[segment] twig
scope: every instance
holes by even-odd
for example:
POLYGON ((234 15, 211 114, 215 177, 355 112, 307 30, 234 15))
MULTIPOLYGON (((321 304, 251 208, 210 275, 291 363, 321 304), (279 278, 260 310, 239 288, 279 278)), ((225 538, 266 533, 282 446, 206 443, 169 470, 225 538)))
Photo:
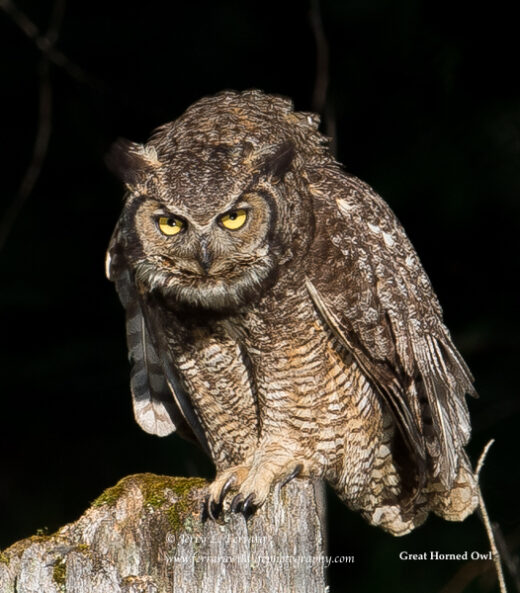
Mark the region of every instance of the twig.
POLYGON ((50 77, 50 61, 54 61, 52 57, 53 46, 57 42, 65 8, 65 0, 58 0, 54 2, 49 24, 47 31, 44 36, 40 36, 38 29, 30 19, 16 8, 10 0, 0 0, 0 6, 18 25, 27 36, 35 40, 37 45, 42 51, 38 72, 39 80, 38 126, 33 147, 32 157, 20 184, 17 194, 6 210, 0 224, 0 250, 2 249, 21 211, 32 191, 36 182, 40 175, 47 152, 52 128, 52 87, 50 77))
POLYGON ((518 569, 518 558, 513 556, 510 551, 507 543, 498 524, 496 523, 492 523, 493 531, 500 554, 514 582, 516 590, 520 593, 520 577, 518 569))
POLYGON ((56 16, 55 20, 56 26, 53 26, 52 21, 48 31, 42 36, 39 29, 24 13, 19 10, 11 0, 0 0, 0 7, 13 21, 47 58, 51 62, 63 69, 72 77, 82 83, 93 85, 95 84, 89 75, 80 67, 72 61, 60 51, 54 47, 57 40, 59 28, 64 7, 64 2, 60 0, 54 3, 53 12, 56 16))
POLYGON ((311 0, 311 4, 309 16, 310 20, 310 24, 314 35, 316 46, 316 69, 315 82, 312 101, 312 107, 314 111, 324 116, 325 132, 331 139, 330 150, 335 156, 337 149, 336 123, 334 114, 328 98, 329 80, 329 45, 324 31, 320 7, 320 0, 311 0))
POLYGON ((491 447, 494 443, 494 439, 491 439, 485 446, 480 456, 476 466, 475 475, 478 483, 479 478, 484 462, 491 447))
MULTIPOLYGON (((498 525, 494 524, 491 526, 481 491, 479 486, 478 492, 479 500, 479 509, 486 531, 491 548, 493 562, 498 578, 501 593, 507 593, 501 562, 501 556, 503 556, 506 563, 514 576, 517 575, 516 566, 507 548, 499 529, 498 525), (495 541, 495 537, 498 543, 499 553, 495 541)), ((468 562, 460 568, 450 581, 443 587, 440 593, 455 593, 463 591, 474 579, 488 572, 491 569, 485 566, 486 563, 468 562)), ((478 484, 480 474, 485 460, 494 440, 490 440, 486 445, 479 458, 475 472, 475 476, 478 484)))
POLYGON ((501 562, 501 558, 496 545, 492 526, 491 525, 487 511, 480 487, 479 488, 478 492, 479 500, 479 507, 482 518, 488 537, 489 543, 490 543, 493 560, 497 574, 501 593, 507 593, 507 591, 501 562))
POLYGON ((20 184, 17 194, 5 212, 0 224, 0 250, 2 249, 20 212, 25 204, 41 172, 47 151, 52 127, 52 87, 50 82, 49 61, 42 56, 39 67, 39 76, 40 80, 39 91, 38 126, 33 148, 32 158, 20 184))
MULTIPOLYGON (((481 490, 479 485, 478 489, 479 507, 480 512, 488 537, 491 549, 493 560, 497 574, 501 593, 507 593, 507 591, 501 561, 501 557, 498 551, 496 544, 493 530, 485 504, 481 490)), ((478 484, 480 475, 485 459, 494 440, 490 440, 485 447, 478 461, 475 473, 475 476, 478 484)))
POLYGON ((47 41, 50 47, 52 47, 57 43, 59 34, 63 20, 65 12, 66 4, 66 0, 55 0, 52 10, 51 16, 49 21, 49 25, 46 33, 44 37, 47 41))
POLYGON ((316 58, 316 73, 312 104, 313 109, 319 113, 324 113, 329 81, 329 51, 327 39, 324 33, 319 0, 311 0, 310 21, 313 32, 315 38, 317 55, 316 58))

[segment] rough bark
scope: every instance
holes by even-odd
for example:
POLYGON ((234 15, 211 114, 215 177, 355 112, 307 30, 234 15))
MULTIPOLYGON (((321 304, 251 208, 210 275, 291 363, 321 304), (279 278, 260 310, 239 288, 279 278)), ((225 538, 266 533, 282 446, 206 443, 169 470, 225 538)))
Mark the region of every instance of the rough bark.
POLYGON ((296 479, 281 490, 276 490, 264 506, 246 521, 241 514, 227 514, 217 522, 200 519, 205 484, 203 480, 139 474, 125 478, 102 494, 76 522, 66 525, 50 536, 35 536, 18 542, 0 554, 0 593, 229 593, 326 592, 323 563, 324 547, 321 495, 320 486, 296 479))

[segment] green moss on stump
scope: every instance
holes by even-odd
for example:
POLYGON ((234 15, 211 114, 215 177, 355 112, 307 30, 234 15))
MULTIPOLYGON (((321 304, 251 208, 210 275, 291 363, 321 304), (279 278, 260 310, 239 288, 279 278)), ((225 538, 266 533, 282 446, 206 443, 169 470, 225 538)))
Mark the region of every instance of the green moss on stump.
POLYGON ((166 515, 169 523, 174 531, 190 526, 185 524, 192 512, 198 512, 198 502, 189 496, 191 491, 205 487, 206 481, 201 478, 190 478, 162 476, 146 473, 125 477, 114 486, 105 490, 92 504, 93 508, 105 505, 113 506, 131 488, 137 486, 143 495, 143 506, 156 510, 167 508, 166 515))
POLYGON ((186 479, 184 484, 177 484, 178 488, 176 493, 178 498, 176 503, 170 506, 166 512, 167 518, 172 530, 176 532, 184 528, 189 529, 189 525, 191 518, 191 513, 199 510, 194 500, 189 499, 188 494, 192 487, 200 488, 205 484, 202 479, 198 485, 194 486, 191 480, 186 479))
POLYGON ((60 558, 54 563, 53 570, 53 581, 63 589, 65 585, 66 579, 66 564, 64 559, 60 558))
POLYGON ((140 478, 140 486, 144 499, 144 505, 156 509, 161 508, 164 504, 168 503, 168 490, 173 491, 173 486, 178 478, 173 478, 165 476, 159 476, 151 474, 143 474, 140 478))
POLYGON ((167 505, 166 516, 173 531, 178 531, 187 527, 186 522, 191 520, 191 513, 198 511, 198 506, 197 501, 190 499, 189 494, 194 490, 204 487, 206 481, 200 478, 187 478, 159 476, 146 474, 141 488, 144 496, 144 504, 153 508, 162 508, 167 505), (176 501, 171 503, 172 493, 176 501))
POLYGON ((91 507, 100 507, 104 505, 113 506, 121 496, 125 490, 125 486, 124 482, 126 479, 126 477, 114 486, 107 489, 92 503, 91 507))
POLYGON ((107 489, 92 503, 92 507, 99 507, 105 505, 113 506, 119 499, 126 492, 135 484, 142 492, 144 499, 144 504, 157 509, 169 501, 166 491, 169 490, 174 494, 176 498, 184 498, 192 490, 202 488, 206 483, 204 479, 200 478, 190 478, 163 476, 147 473, 128 476, 122 479, 114 486, 107 489))
POLYGON ((31 545, 44 542, 48 540, 51 536, 34 535, 14 543, 8 548, 3 552, 0 551, 0 562, 5 564, 9 564, 11 558, 21 558, 26 549, 28 549, 31 545))
POLYGON ((170 506, 166 512, 169 523, 173 531, 178 531, 184 528, 190 532, 192 529, 192 513, 200 511, 198 502, 189 498, 189 494, 192 490, 203 488, 206 483, 204 479, 198 478, 176 478, 172 489, 175 494, 177 499, 176 503, 170 506))

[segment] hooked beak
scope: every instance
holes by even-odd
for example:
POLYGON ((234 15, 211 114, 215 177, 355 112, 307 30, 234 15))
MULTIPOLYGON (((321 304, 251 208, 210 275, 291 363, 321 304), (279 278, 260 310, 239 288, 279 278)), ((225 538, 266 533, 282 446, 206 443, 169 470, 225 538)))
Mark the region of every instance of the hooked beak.
POLYGON ((204 274, 204 275, 208 275, 210 269, 212 264, 213 258, 211 253, 208 248, 208 244, 207 237, 201 237, 199 251, 197 259, 200 267, 204 274))

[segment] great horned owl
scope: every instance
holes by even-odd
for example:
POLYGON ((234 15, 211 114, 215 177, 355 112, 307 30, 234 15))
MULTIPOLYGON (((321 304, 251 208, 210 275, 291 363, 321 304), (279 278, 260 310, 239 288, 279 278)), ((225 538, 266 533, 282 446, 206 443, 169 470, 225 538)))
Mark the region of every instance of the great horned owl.
POLYGON ((108 250, 107 269, 126 310, 128 345, 132 362, 131 387, 136 420, 147 432, 163 436, 177 429, 184 436, 198 441, 216 464, 217 476, 209 488, 208 509, 211 515, 235 491, 231 510, 248 510, 263 503, 273 486, 297 476, 325 479, 348 506, 358 511, 371 523, 400 536, 424 521, 429 511, 451 520, 462 520, 475 509, 478 500, 476 480, 463 447, 471 434, 465 394, 473 393, 472 378, 442 321, 441 308, 414 250, 389 206, 366 184, 345 172, 331 155, 315 114, 294 111, 290 100, 256 91, 226 92, 196 102, 178 120, 159 127, 145 145, 119 141, 108 158, 129 191, 108 250))

